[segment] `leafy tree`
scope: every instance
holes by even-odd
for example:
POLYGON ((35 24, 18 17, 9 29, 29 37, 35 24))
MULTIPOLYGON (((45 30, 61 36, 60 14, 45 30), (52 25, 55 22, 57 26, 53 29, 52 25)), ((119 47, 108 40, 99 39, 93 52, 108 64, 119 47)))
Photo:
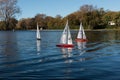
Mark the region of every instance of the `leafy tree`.
POLYGON ((9 20, 10 24, 9 22, 9 28, 12 29, 16 29, 16 25, 18 22, 19 21, 14 18, 10 18, 10 22, 9 20))
POLYGON ((35 17, 35 23, 37 24, 38 23, 40 27, 45 28, 46 26, 46 20, 45 22, 46 15, 44 14, 37 14, 35 17))
POLYGON ((46 28, 44 29, 52 29, 53 25, 53 22, 51 22, 55 19, 54 18, 50 16, 46 16, 45 20, 46 22, 46 28))
MULTIPOLYGON (((39 14, 41 13, 34 15, 36 16, 32 18, 28 18, 19 20, 17 25, 16 29, 36 29, 36 25, 38 22, 39 27, 42 27, 44 29, 63 29, 66 23, 67 19, 69 20, 69 25, 71 29, 78 29, 80 24, 80 22, 82 22, 85 29, 101 29, 108 28, 110 26, 111 28, 115 28, 114 27, 117 26, 116 28, 119 28, 120 26, 120 12, 117 12, 105 10, 102 8, 98 8, 95 6, 86 4, 82 6, 81 6, 78 11, 72 13, 64 17, 60 16, 62 15, 57 15, 54 17, 48 16, 45 14, 39 14), (109 21, 113 21, 117 24, 115 26, 111 26, 107 23, 109 23, 109 21)), ((5 29, 3 30, 7 29, 1 26, 6 26, 3 24, 4 22, 3 20, 0 25, 0 29, 5 29)), ((14 27, 9 27, 12 28, 14 27)))
POLYGON ((5 21, 0 21, 0 30, 6 30, 6 28, 4 22, 5 21))

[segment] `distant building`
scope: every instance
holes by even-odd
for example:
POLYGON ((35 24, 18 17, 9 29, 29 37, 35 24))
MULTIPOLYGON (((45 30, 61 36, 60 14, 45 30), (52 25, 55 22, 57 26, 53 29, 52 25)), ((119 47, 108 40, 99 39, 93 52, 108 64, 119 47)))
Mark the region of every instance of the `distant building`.
POLYGON ((43 30, 42 26, 40 29, 41 30, 43 30))
POLYGON ((108 24, 111 25, 115 25, 117 24, 113 21, 109 21, 108 24))

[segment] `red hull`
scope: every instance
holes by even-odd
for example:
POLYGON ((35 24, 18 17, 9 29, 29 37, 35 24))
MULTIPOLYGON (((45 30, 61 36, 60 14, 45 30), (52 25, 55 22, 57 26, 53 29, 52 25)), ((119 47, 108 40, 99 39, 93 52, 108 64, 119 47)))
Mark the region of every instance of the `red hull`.
POLYGON ((68 48, 71 47, 71 48, 75 46, 72 44, 59 44, 55 46, 60 47, 68 48))
POLYGON ((77 42, 87 42, 89 40, 85 39, 80 39, 78 38, 74 40, 77 42))

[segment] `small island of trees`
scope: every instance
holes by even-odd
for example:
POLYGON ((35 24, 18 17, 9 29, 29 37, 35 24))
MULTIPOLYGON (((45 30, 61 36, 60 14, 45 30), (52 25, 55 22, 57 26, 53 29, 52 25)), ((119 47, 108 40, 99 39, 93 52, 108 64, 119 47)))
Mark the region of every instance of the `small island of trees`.
POLYGON ((120 29, 120 11, 116 11, 104 10, 104 8, 98 8, 95 6, 86 4, 82 6, 75 12, 71 13, 68 15, 64 17, 63 17, 60 15, 56 15, 56 17, 48 16, 46 14, 42 14, 40 13, 36 14, 33 18, 23 18, 19 20, 16 19, 16 15, 21 13, 20 8, 15 4, 17 4, 17 0, 1 0, 0 3, 0 30, 10 30, 14 29, 19 30, 27 30, 36 29, 36 25, 38 22, 39 27, 43 28, 44 29, 63 29, 66 21, 67 19, 69 20, 69 24, 71 29, 76 29, 80 28, 78 27, 81 21, 82 22, 85 29, 91 29, 89 30, 98 29, 120 29))

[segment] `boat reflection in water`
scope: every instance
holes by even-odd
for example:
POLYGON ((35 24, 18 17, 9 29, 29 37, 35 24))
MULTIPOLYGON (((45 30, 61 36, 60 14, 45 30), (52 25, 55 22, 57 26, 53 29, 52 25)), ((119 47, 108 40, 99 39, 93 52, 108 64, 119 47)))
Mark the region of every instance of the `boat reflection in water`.
POLYGON ((64 68, 63 71, 64 73, 68 78, 72 77, 68 75, 72 74, 73 71, 71 70, 70 66, 67 65, 72 65, 73 61, 72 56, 73 58, 72 52, 72 48, 61 48, 61 49, 63 56, 64 62, 66 66, 65 70, 64 68))
POLYGON ((77 42, 78 49, 82 50, 86 48, 86 42, 77 42))
POLYGON ((85 49, 86 48, 86 42, 77 42, 77 51, 79 52, 75 54, 72 54, 73 48, 61 48, 61 50, 63 54, 63 57, 65 59, 65 63, 72 63, 72 62, 82 62, 82 61, 85 61, 86 57, 83 54, 87 51, 85 49), (75 56, 77 56, 77 58, 76 59, 74 59, 75 56), (82 55, 83 55, 83 56, 82 55), (83 57, 84 56, 84 57, 83 57))
POLYGON ((61 48, 63 55, 63 56, 66 60, 65 59, 65 63, 72 63, 73 61, 74 60, 70 59, 72 56, 71 51, 72 53, 72 48, 61 48))
MULTIPOLYGON (((86 49, 86 42, 77 42, 77 47, 79 51, 79 56, 81 56, 86 52, 85 47, 86 49)), ((81 57, 79 60, 80 62, 85 61, 85 57, 81 57)))
POLYGON ((37 49, 37 53, 39 56, 41 48, 40 47, 40 42, 41 44, 40 40, 38 40, 36 41, 37 49))

